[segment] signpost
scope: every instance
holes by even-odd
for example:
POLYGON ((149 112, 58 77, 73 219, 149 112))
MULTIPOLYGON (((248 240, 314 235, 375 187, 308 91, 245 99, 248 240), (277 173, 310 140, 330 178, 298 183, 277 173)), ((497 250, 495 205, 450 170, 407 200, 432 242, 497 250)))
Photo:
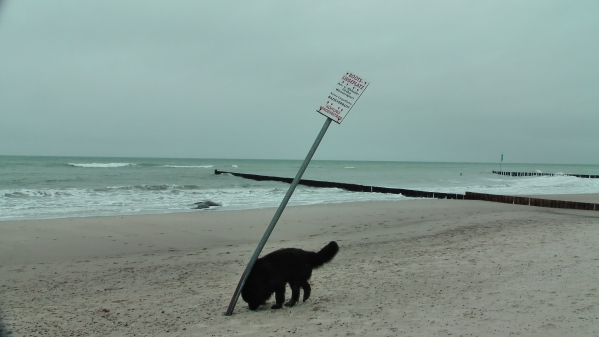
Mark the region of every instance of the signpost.
POLYGON ((297 173, 288 190, 263 236, 244 271, 233 295, 225 315, 229 316, 231 315, 248 276, 266 243, 276 224, 307 167, 326 132, 332 120, 339 124, 351 109, 363 92, 367 87, 369 83, 360 77, 352 73, 347 72, 337 84, 328 96, 325 104, 321 106, 317 111, 327 117, 328 117, 304 161, 297 173))
POLYGON ((369 83, 357 75, 347 72, 342 78, 327 97, 327 101, 317 111, 339 124, 340 124, 350 110, 367 87, 369 83))

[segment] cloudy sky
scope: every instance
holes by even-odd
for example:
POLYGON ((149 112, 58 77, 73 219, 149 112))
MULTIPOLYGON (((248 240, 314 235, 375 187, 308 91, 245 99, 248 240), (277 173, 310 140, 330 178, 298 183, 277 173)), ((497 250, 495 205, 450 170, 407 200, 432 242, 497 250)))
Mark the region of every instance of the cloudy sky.
POLYGON ((7 1, 0 6, 0 155, 32 155, 303 159, 325 120, 316 110, 341 76, 351 70, 372 83, 341 125, 332 124, 314 158, 318 159, 497 162, 503 152, 507 162, 599 164, 599 1, 222 1, 7 1))

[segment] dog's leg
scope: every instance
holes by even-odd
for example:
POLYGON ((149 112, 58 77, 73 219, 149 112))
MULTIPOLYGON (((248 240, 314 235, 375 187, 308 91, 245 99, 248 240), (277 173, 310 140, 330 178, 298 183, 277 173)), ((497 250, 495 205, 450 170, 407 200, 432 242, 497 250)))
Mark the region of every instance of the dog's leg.
POLYGON ((307 281, 301 286, 304 292, 303 297, 303 302, 305 302, 310 296, 311 292, 311 288, 308 282, 307 281))
POLYGON ((270 308, 275 309, 281 309, 283 305, 283 303, 285 299, 285 284, 284 286, 276 289, 275 291, 275 295, 276 303, 270 308))
POLYGON ((299 298, 299 292, 300 287, 298 284, 294 283, 290 283, 290 285, 292 292, 292 296, 290 300, 286 304, 285 302, 285 306, 291 307, 295 305, 298 302, 299 298))

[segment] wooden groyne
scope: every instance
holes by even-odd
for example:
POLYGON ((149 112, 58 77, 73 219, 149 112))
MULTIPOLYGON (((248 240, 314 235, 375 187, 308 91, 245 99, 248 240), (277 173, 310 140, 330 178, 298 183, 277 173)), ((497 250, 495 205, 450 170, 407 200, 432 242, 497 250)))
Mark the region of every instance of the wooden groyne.
POLYGON ((496 202, 520 205, 526 205, 539 207, 558 208, 570 209, 587 210, 599 211, 599 204, 593 203, 577 202, 571 201, 555 200, 529 197, 497 195, 480 193, 470 192, 466 192, 465 197, 466 200, 478 200, 496 202))
POLYGON ((599 175, 579 174, 562 174, 552 173, 530 172, 515 172, 501 171, 497 171, 493 170, 492 173, 507 176, 571 176, 581 178, 599 178, 599 175))
MULTIPOLYGON (((459 194, 422 191, 397 188, 391 188, 353 184, 301 179, 299 184, 312 187, 331 188, 341 188, 349 191, 362 192, 400 194, 406 197, 419 198, 453 199, 464 200, 475 200, 541 207, 570 209, 599 211, 599 204, 569 201, 554 200, 530 197, 498 195, 472 192, 465 192, 465 194, 459 194)), ((293 178, 288 178, 231 172, 215 170, 215 174, 229 174, 235 176, 258 181, 276 181, 292 184, 293 178)))
MULTIPOLYGON (((371 186, 355 184, 332 182, 312 180, 305 179, 301 179, 299 183, 301 185, 313 187, 328 188, 339 188, 350 191, 357 192, 385 193, 394 194, 400 194, 407 197, 422 198, 451 199, 464 199, 465 195, 461 194, 422 191, 406 189, 371 186)), ((292 183, 293 179, 289 178, 239 173, 215 170, 215 174, 227 174, 257 181, 275 181, 287 183, 292 183)))

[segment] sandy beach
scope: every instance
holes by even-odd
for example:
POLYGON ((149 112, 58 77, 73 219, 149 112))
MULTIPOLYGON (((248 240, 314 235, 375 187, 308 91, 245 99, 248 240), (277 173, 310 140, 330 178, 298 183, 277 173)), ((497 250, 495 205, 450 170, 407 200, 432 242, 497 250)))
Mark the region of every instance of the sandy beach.
POLYGON ((254 313, 240 298, 232 317, 223 315, 243 270, 273 214, 275 209, 236 211, 203 211, 162 215, 150 215, 0 222, 0 302, 11 336, 422 336, 599 336, 599 212, 544 208, 477 201, 423 199, 394 202, 370 202, 288 207, 262 253, 285 247, 295 247, 316 251, 332 240, 339 242, 340 252, 333 261, 312 273, 312 298, 292 308, 270 310, 274 299, 254 313))

